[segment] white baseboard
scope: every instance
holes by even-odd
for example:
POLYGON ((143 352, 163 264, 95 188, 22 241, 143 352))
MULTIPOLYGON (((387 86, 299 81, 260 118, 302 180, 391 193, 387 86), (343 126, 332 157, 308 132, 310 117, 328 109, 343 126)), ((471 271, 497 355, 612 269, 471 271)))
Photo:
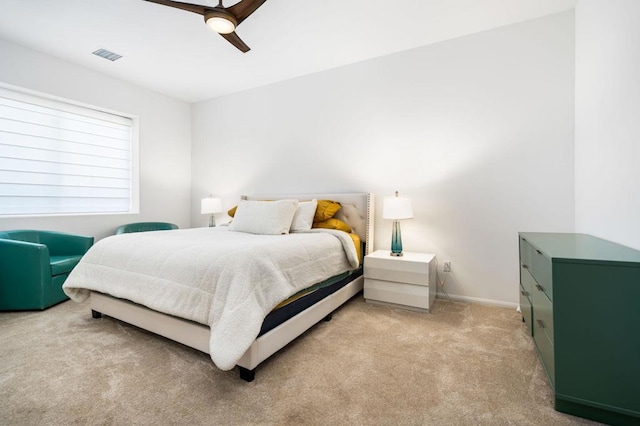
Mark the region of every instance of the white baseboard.
MULTIPOLYGON (((483 305, 490 306, 508 308, 517 309, 519 303, 514 303, 508 302, 489 299, 485 299, 465 296, 459 295, 449 294, 448 299, 459 302, 464 302, 483 305)), ((437 293, 436 298, 439 299, 447 299, 444 293, 437 293)))

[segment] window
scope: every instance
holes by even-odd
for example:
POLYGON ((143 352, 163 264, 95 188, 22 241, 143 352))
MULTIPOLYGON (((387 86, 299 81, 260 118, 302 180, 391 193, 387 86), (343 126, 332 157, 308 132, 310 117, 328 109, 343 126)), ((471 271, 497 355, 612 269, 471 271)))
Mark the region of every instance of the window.
POLYGON ((64 101, 0 86, 0 215, 51 215, 105 213, 138 213, 137 123, 135 119, 64 101))

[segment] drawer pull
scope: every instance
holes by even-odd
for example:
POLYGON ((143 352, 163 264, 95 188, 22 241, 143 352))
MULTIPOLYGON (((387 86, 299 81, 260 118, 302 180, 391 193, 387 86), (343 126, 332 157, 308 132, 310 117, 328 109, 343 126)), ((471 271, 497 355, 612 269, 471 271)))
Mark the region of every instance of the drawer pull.
POLYGON ((524 264, 522 264, 523 269, 528 269, 529 268, 528 265, 524 264))
POLYGON ((538 284, 536 284, 536 287, 538 291, 540 291, 544 292, 544 288, 538 284))
POLYGON ((536 252, 541 255, 542 255, 542 252, 540 250, 536 249, 536 252))
POLYGON ((539 328, 545 328, 544 323, 542 320, 538 319, 536 319, 536 322, 539 328))
POLYGON ((524 296, 528 296, 531 294, 528 292, 523 290, 519 291, 522 293, 520 294, 524 296))

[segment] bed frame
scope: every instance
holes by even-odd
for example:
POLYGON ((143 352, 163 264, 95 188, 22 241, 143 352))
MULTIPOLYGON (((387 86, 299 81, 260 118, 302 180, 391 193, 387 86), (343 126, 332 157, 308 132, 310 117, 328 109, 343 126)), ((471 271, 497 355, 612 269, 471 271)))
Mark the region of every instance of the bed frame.
MULTIPOLYGON (((364 278, 361 274, 339 290, 306 309, 273 329, 257 338, 237 363, 241 378, 246 381, 252 381, 255 376, 255 369, 259 364, 323 319, 330 320, 332 312, 362 290, 364 278)), ((210 328, 204 325, 158 312, 132 302, 93 291, 89 299, 93 317, 98 318, 104 314, 209 354, 209 344, 210 328)), ((336 217, 348 223, 365 244, 365 254, 369 253, 373 244, 373 195, 365 193, 347 193, 343 194, 301 194, 246 196, 241 198, 252 200, 268 200, 294 198, 299 200, 320 199, 328 199, 340 202, 342 206, 336 217)))

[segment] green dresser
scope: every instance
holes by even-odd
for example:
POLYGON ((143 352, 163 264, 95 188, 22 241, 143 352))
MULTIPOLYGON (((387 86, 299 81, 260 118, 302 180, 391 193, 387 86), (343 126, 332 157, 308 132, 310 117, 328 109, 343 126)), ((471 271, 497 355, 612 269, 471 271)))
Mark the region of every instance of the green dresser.
POLYGON ((584 234, 538 233, 519 233, 520 264, 520 303, 523 319, 527 323, 555 396, 555 408, 559 411, 615 425, 640 425, 640 251, 584 234))

